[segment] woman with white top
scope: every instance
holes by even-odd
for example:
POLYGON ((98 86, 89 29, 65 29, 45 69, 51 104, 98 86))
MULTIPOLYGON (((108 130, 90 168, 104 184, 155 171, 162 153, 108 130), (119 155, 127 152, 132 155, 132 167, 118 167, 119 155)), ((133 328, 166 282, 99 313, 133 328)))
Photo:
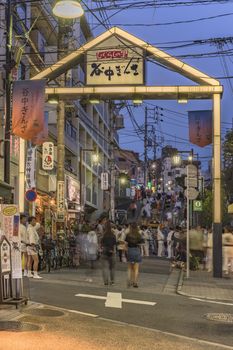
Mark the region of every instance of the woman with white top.
POLYGON ((39 240, 39 236, 37 232, 37 230, 40 226, 40 224, 36 223, 36 218, 32 216, 28 218, 28 226, 27 230, 28 240, 27 250, 28 258, 28 277, 32 277, 36 279, 40 279, 43 278, 38 275, 38 265, 39 261, 38 254, 39 240), (32 273, 32 262, 33 264, 33 276, 32 273))

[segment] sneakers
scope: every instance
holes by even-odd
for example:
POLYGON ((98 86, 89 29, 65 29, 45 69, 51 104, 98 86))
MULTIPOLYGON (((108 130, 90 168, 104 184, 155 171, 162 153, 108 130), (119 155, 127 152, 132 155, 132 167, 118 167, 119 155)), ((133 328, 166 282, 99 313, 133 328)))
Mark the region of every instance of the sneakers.
POLYGON ((35 271, 33 277, 35 279, 42 279, 41 275, 40 277, 35 271))
POLYGON ((24 270, 23 276, 26 277, 28 276, 28 271, 26 270, 24 270))
POLYGON ((28 271, 27 273, 27 277, 31 278, 34 277, 31 271, 28 271))

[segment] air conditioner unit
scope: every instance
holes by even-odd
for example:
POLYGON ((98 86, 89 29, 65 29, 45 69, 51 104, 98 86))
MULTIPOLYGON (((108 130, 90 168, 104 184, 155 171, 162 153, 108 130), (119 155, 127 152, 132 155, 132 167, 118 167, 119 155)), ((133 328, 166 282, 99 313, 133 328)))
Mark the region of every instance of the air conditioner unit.
POLYGON ((124 116, 122 115, 117 115, 115 118, 115 126, 117 130, 125 128, 124 127, 124 116))

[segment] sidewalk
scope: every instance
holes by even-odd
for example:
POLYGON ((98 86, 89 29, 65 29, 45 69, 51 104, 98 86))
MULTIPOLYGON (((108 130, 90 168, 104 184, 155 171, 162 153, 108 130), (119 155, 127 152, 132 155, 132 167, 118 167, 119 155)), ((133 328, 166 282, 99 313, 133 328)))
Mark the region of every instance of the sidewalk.
POLYGON ((204 298, 213 300, 229 301, 233 302, 233 278, 213 278, 211 273, 201 270, 197 271, 190 271, 190 278, 188 279, 186 278, 186 274, 183 270, 181 273, 177 291, 178 294, 185 295, 191 297, 204 298))

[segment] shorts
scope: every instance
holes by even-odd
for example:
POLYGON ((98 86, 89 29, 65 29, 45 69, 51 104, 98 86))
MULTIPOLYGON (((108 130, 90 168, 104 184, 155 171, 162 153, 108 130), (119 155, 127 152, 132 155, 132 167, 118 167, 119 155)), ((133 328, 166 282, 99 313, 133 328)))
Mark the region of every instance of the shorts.
POLYGON ((25 243, 21 243, 21 252, 23 253, 27 253, 27 247, 25 243))
POLYGON ((30 256, 38 255, 38 253, 36 249, 37 248, 30 247, 32 246, 27 246, 27 254, 30 256))

